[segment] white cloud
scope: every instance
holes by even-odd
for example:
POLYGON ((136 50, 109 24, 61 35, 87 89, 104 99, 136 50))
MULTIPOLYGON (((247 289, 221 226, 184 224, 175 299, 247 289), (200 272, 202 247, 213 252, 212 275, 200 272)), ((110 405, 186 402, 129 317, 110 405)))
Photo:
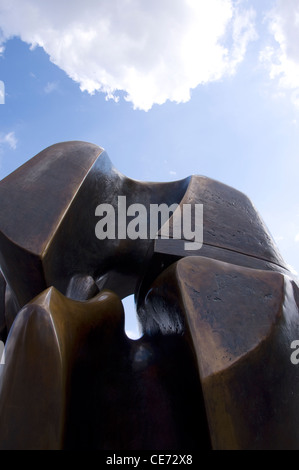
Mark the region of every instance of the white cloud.
POLYGON ((299 242, 299 232, 295 237, 295 242, 299 242))
POLYGON ((236 15, 232 25, 233 44, 232 53, 232 62, 233 70, 242 61, 246 53, 248 43, 258 38, 255 28, 255 17, 256 15, 254 9, 249 9, 251 10, 244 11, 240 14, 236 15))
POLYGON ((261 52, 260 57, 261 61, 269 67, 269 72, 271 79, 277 79, 281 89, 283 89, 291 91, 291 100, 296 107, 299 107, 299 4, 298 0, 277 0, 275 6, 268 16, 270 31, 274 39, 274 44, 266 46, 261 52))
POLYGON ((2 144, 8 145, 11 149, 15 150, 17 146, 17 140, 14 132, 10 132, 6 134, 0 134, 0 146, 4 145, 2 144))
POLYGON ((81 90, 91 93, 98 91, 104 92, 108 98, 117 99, 117 91, 124 90, 126 99, 136 108, 147 110, 155 103, 161 104, 168 100, 185 103, 190 97, 190 91, 200 84, 220 79, 226 74, 235 72, 236 66, 243 60, 249 41, 256 39, 254 24, 254 14, 252 10, 241 9, 242 1, 228 0, 98 0, 73 1, 55 0, 46 3, 39 0, 0 0, 0 25, 5 39, 16 35, 33 47, 39 44, 49 55, 51 60, 80 85, 81 90))

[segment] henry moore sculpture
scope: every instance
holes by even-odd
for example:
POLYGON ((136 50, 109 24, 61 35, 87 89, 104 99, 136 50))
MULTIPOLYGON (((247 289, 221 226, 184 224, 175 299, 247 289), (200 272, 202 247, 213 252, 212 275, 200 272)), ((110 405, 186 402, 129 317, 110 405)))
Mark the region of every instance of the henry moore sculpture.
MULTIPOLYGON (((150 450, 247 449, 299 449, 299 369, 290 360, 292 341, 299 339, 299 283, 287 267, 257 211, 245 195, 219 182, 200 176, 168 183, 145 183, 127 178, 114 168, 106 152, 98 146, 83 142, 64 142, 47 148, 0 182, 0 337, 5 343, 5 364, 0 371, 0 449, 101 449, 150 450), (99 204, 109 204, 117 210, 118 196, 126 196, 128 205, 138 203, 148 208, 152 204, 203 205, 203 246, 198 250, 186 250, 184 237, 163 239, 161 226, 155 239, 98 239, 95 234, 95 211, 99 204), (124 313, 121 299, 134 293, 143 336, 137 341, 128 339, 124 331, 124 313)), ((171 234, 173 215, 169 221, 171 234)))

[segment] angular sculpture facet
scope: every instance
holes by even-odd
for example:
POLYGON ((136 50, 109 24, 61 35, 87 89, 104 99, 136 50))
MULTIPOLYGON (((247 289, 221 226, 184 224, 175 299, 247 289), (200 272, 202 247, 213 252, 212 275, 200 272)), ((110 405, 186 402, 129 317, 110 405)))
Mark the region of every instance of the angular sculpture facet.
POLYGON ((98 146, 83 142, 65 142, 49 147, 0 182, 1 208, 0 219, 0 340, 6 340, 5 363, 0 372, 0 449, 116 449, 133 450, 270 449, 298 449, 299 387, 299 369, 290 361, 292 341, 299 340, 299 284, 285 264, 260 216, 248 198, 237 190, 203 176, 196 176, 169 183, 145 183, 129 179, 114 168, 106 152, 98 146), (118 196, 126 196, 128 204, 142 204, 148 211, 152 204, 178 205, 177 211, 187 205, 203 204, 203 247, 198 250, 185 250, 184 230, 179 238, 174 236, 173 224, 175 213, 169 218, 170 237, 165 240, 162 222, 155 238, 133 239, 126 237, 99 240, 95 235, 96 209, 99 204, 110 204, 117 212, 118 196), (143 337, 136 341, 128 339, 124 331, 124 315, 121 299, 134 292, 143 337))

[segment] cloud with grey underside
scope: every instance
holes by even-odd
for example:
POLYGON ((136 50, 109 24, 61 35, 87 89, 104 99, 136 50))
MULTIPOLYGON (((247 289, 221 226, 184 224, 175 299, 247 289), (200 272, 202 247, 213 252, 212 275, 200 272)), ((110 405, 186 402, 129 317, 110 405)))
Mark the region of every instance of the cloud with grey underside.
MULTIPOLYGON (((199 85, 215 81, 236 72, 238 65, 244 60, 249 44, 258 38, 256 30, 256 13, 250 3, 244 0, 90 0, 80 1, 54 0, 47 2, 36 0, 0 0, 0 53, 4 53, 5 42, 11 37, 18 36, 33 48, 40 45, 49 56, 51 61, 63 70, 72 79, 79 84, 81 90, 89 93, 102 92, 110 99, 118 100, 120 91, 124 92, 125 99, 133 104, 134 109, 149 110, 155 104, 163 104, 168 100, 179 103, 188 102, 192 90, 199 85)), ((265 46, 260 56, 268 68, 270 77, 280 79, 280 86, 292 88, 295 92, 299 86, 299 0, 277 0, 266 18, 273 41, 271 45, 265 46)))
POLYGON ((80 85, 81 90, 92 94, 97 91, 105 93, 108 98, 118 99, 118 91, 123 91, 126 99, 137 109, 149 110, 155 104, 162 104, 169 100, 180 103, 190 100, 190 91, 199 85, 216 80, 229 73, 234 73, 237 66, 243 59, 248 43, 256 38, 254 23, 254 11, 249 8, 239 9, 233 0, 211 0, 207 1, 193 0, 99 0, 71 1, 59 0, 44 2, 37 0, 0 0, 0 40, 2 47, 6 40, 14 36, 18 36, 32 47, 41 46, 49 56, 51 61, 67 73, 67 75, 80 85))

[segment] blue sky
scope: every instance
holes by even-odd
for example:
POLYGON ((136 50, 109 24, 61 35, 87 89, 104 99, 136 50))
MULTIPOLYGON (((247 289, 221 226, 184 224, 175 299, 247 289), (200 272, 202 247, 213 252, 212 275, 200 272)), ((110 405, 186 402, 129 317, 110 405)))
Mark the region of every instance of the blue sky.
POLYGON ((195 174, 211 177, 242 191, 250 197, 270 230, 285 260, 295 271, 299 272, 299 209, 298 186, 299 152, 299 0, 150 0, 85 0, 41 2, 36 0, 0 0, 0 79, 5 87, 5 103, 0 104, 0 180, 47 146, 60 141, 81 140, 92 142, 105 148, 115 166, 127 176, 144 181, 171 181, 195 174))

